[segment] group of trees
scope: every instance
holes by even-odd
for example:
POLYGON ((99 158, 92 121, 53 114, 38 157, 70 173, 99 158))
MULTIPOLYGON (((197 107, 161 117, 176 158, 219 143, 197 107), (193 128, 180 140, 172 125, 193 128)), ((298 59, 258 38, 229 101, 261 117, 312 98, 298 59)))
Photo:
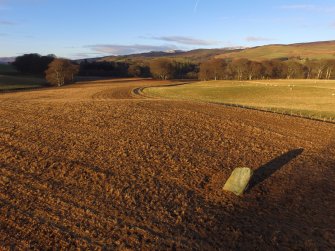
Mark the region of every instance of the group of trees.
POLYGON ((73 64, 68 60, 64 59, 55 59, 49 64, 48 68, 45 73, 46 77, 46 80, 51 84, 55 85, 60 86, 64 85, 68 83, 74 82, 74 76, 78 74, 79 70, 79 65, 73 64))
POLYGON ((198 70, 199 65, 189 62, 181 62, 169 59, 163 58, 159 59, 155 59, 151 61, 149 67, 150 67, 150 71, 153 77, 156 78, 165 80, 168 79, 193 79, 197 78, 198 70))
POLYGON ((79 75, 84 76, 98 76, 121 77, 154 77, 160 79, 166 79, 197 78, 198 65, 187 62, 180 62, 173 60, 165 58, 159 58, 146 61, 141 60, 126 62, 90 62, 85 60, 80 63, 80 68, 79 75))
POLYGON ((220 80, 231 79, 242 80, 265 79, 277 79, 281 78, 292 79, 300 79, 304 78, 311 79, 330 79, 335 77, 335 60, 302 60, 292 59, 281 61, 283 60, 268 60, 260 62, 252 61, 245 59, 237 59, 232 61, 228 61, 223 59, 214 59, 201 63, 198 77, 202 80, 220 80))
POLYGON ((42 75, 47 70, 48 66, 56 57, 56 56, 51 54, 46 56, 42 56, 34 53, 35 54, 25 54, 16 58, 14 62, 12 63, 16 69, 20 72, 25 74, 42 75))
POLYGON ((42 56, 38 54, 27 54, 17 57, 13 65, 21 72, 27 74, 44 75, 49 83, 60 86, 74 81, 74 77, 78 74, 82 76, 135 77, 152 77, 163 80, 170 79, 189 79, 212 80, 236 80, 271 79, 277 79, 281 78, 292 79, 296 78, 319 79, 328 79, 335 78, 335 60, 310 60, 292 59, 270 60, 259 62, 242 59, 231 60, 223 59, 211 59, 198 64, 190 62, 165 58, 159 58, 148 60, 142 60, 123 62, 100 62, 96 61, 92 62, 85 60, 79 63, 74 62, 66 59, 57 58, 53 55, 42 56))
POLYGON ((87 60, 85 60, 80 63, 80 68, 79 75, 83 76, 87 76, 114 77, 127 77, 128 75, 128 69, 129 65, 127 63, 123 62, 109 62, 101 61, 103 62, 95 61, 91 62, 87 60))
POLYGON ((138 62, 134 62, 131 64, 129 64, 128 71, 128 76, 133 77, 151 77, 150 67, 146 63, 141 61, 136 61, 138 62))
POLYGON ((80 68, 79 75, 84 76, 89 76, 112 77, 120 77, 118 78, 127 77, 151 77, 151 73, 150 70, 149 65, 144 62, 140 61, 130 62, 121 62, 91 61, 85 60, 80 63, 80 68))
POLYGON ((78 74, 79 70, 79 65, 72 63, 70 60, 58 58, 54 55, 42 56, 38 54, 24 54, 24 55, 17 57, 13 63, 14 67, 20 72, 24 74, 43 75, 50 84, 60 86, 74 81, 74 77, 78 74))

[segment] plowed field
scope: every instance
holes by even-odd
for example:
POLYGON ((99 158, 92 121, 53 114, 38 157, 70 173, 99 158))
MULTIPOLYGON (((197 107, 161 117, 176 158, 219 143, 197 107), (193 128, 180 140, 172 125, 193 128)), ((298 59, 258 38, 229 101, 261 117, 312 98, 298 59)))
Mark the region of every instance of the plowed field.
POLYGON ((132 90, 140 87, 163 85, 172 83, 143 80, 134 81, 124 80, 84 83, 62 88, 0 94, 0 248, 5 249, 45 249, 138 250, 232 250, 263 250, 282 249, 329 250, 335 247, 335 125, 331 124, 293 117, 199 102, 157 99, 153 99, 133 93, 132 90), (239 166, 247 166, 255 169, 255 177, 247 193, 241 198, 222 192, 222 187, 233 169, 239 166))

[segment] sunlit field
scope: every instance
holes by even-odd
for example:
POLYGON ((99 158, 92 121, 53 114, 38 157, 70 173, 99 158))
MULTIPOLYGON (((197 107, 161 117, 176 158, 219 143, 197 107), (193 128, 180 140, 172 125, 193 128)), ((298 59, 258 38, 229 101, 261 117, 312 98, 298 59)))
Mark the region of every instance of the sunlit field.
POLYGON ((331 120, 335 119, 335 80, 262 80, 260 81, 215 81, 199 82, 192 84, 177 86, 148 88, 143 90, 145 94, 154 96, 177 99, 190 100, 194 100, 219 103, 232 104, 257 108, 264 110, 287 113, 291 114, 331 120))
MULTIPOLYGON (((333 124, 293 117, 196 101, 181 101, 177 99, 153 98, 141 93, 142 88, 153 86, 177 85, 181 82, 137 79, 106 79, 79 83, 62 88, 45 88, 33 91, 0 93, 0 247, 14 247, 18 250, 86 249, 91 250, 226 250, 272 250, 276 247, 290 247, 294 250, 309 250, 313 247, 329 251, 333 245, 332 230, 334 225, 328 213, 334 211, 334 148, 335 128, 333 124), (222 189, 235 167, 249 166, 259 177, 242 197, 235 196, 222 189)), ((257 100, 270 103, 270 90, 281 90, 281 97, 290 92, 289 87, 250 83, 212 82, 175 87, 146 89, 171 91, 175 97, 194 97, 225 102, 238 100, 253 103, 250 92, 257 91, 257 100)), ((297 81, 293 91, 309 89, 297 81)), ((331 89, 325 82, 318 91, 331 89)))

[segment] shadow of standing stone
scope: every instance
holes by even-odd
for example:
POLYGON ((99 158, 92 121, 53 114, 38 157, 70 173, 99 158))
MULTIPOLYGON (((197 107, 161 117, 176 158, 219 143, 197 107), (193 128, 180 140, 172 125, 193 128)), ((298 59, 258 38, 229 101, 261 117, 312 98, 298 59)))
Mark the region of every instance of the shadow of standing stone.
POLYGON ((305 150, 303 149, 295 149, 285 153, 280 156, 275 158, 264 165, 260 167, 256 170, 255 169, 254 174, 251 180, 248 188, 248 192, 254 187, 269 178, 276 172, 279 170, 288 163, 300 155, 305 150))

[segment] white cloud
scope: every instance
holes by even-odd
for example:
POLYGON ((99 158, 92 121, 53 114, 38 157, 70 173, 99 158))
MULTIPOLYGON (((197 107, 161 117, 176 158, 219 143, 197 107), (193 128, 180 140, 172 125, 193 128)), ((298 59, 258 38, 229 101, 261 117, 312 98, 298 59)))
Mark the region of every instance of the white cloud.
POLYGON ((174 42, 179 44, 188 45, 200 45, 205 46, 212 45, 216 45, 220 43, 219 41, 207 40, 200 39, 191 37, 181 36, 154 36, 148 38, 152 39, 169 42, 174 42))
POLYGON ((103 55, 104 54, 97 53, 93 53, 77 52, 79 53, 75 53, 71 54, 72 58, 78 59, 89 58, 102 57, 103 55))
POLYGON ((166 51, 179 49, 174 45, 158 45, 160 46, 152 45, 145 45, 141 44, 127 45, 107 44, 98 44, 94 45, 88 45, 84 47, 89 48, 96 52, 115 55, 124 55, 140 53, 155 51, 166 51))
POLYGON ((244 39, 248 42, 258 42, 265 41, 269 41, 274 40, 269 38, 264 37, 254 36, 249 36, 244 39))

